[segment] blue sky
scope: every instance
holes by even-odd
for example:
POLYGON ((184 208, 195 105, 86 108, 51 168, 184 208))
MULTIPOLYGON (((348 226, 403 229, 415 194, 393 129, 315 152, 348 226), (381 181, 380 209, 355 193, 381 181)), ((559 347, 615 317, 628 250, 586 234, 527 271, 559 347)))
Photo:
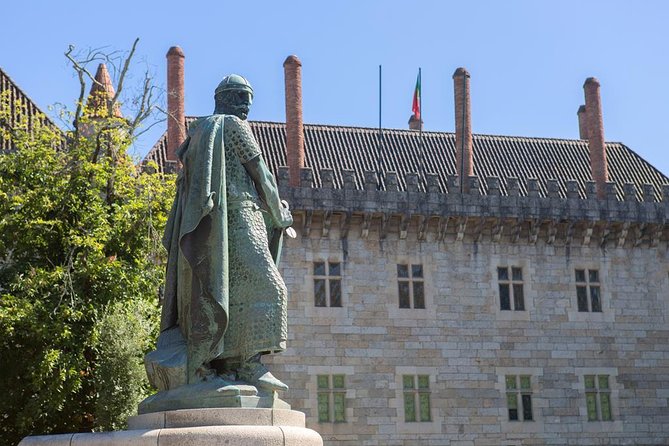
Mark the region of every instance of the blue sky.
MULTIPOLYGON (((578 138, 577 108, 583 101, 583 81, 591 75, 600 79, 606 140, 623 142, 665 173, 669 174, 666 131, 669 113, 669 1, 519 1, 363 1, 208 1, 188 2, 120 0, 106 3, 99 2, 41 1, 12 1, 3 6, 3 25, 0 29, 0 66, 44 109, 56 102, 71 104, 77 93, 77 82, 63 55, 69 44, 82 48, 107 46, 111 49, 128 49, 135 37, 140 37, 135 77, 147 66, 155 72, 157 85, 165 86, 165 54, 171 45, 181 45, 186 55, 186 114, 208 115, 213 109, 212 91, 225 74, 236 72, 250 78, 256 93, 250 120, 285 121, 283 60, 295 53, 303 63, 304 120, 308 123, 377 127, 378 123, 378 66, 383 64, 383 126, 406 129, 418 66, 423 68, 423 112, 426 131, 454 131, 452 72, 461 65, 471 73, 472 119, 474 133, 565 138, 578 138)), ((133 148, 138 157, 146 153, 165 128, 161 126, 144 135, 133 148)))

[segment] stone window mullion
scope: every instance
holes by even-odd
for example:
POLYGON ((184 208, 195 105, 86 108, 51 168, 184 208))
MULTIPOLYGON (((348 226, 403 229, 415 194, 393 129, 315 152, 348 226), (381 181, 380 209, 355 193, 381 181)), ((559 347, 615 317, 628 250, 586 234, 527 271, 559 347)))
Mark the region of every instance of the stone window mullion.
POLYGON ((596 269, 575 269, 575 277, 577 296, 577 307, 579 312, 602 312, 601 287, 599 277, 599 271, 596 269))
POLYGON ((505 381, 508 417, 509 421, 533 421, 532 393, 531 386, 531 376, 527 375, 505 375, 505 381))
POLYGON ((425 295, 423 273, 423 268, 421 264, 397 264, 398 291, 399 301, 399 308, 404 308, 425 309, 425 295))
POLYGON ((524 285, 522 271, 521 267, 512 266, 508 267, 497 267, 498 281, 498 285, 500 300, 500 310, 505 311, 525 311, 524 285))
POLYGON ((586 401, 587 417, 588 421, 612 421, 611 395, 609 375, 584 375, 584 382, 586 401))
POLYGON ((404 412, 405 422, 432 422, 430 398, 429 379, 429 375, 403 375, 402 380, 403 388, 404 412))
POLYGON ((345 376, 341 374, 336 374, 332 375, 317 375, 318 422, 325 423, 331 422, 336 423, 341 423, 346 422, 346 408, 345 397, 346 393, 345 384, 345 376))
POLYGON ((338 262, 314 262, 314 305, 317 307, 342 307, 341 275, 341 264, 338 262))

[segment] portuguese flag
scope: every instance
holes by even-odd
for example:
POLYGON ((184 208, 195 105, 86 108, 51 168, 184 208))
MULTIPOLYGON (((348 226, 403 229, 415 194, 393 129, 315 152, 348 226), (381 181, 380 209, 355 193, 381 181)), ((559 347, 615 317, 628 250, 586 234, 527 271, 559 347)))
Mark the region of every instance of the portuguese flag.
POLYGON ((414 94, 413 97, 412 111, 417 119, 420 120, 421 118, 421 73, 419 68, 414 94))

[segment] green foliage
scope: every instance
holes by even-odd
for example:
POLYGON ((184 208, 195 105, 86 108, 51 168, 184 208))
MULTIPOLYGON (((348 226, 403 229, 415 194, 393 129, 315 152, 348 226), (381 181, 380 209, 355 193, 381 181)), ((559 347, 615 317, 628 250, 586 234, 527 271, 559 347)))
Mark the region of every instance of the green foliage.
POLYGON ((159 314, 156 292, 164 277, 164 251, 159 240, 165 224, 173 190, 173 178, 140 172, 126 152, 128 143, 125 120, 97 115, 80 119, 77 132, 66 135, 37 119, 26 117, 18 103, 13 106, 4 98, 0 103, 0 138, 11 139, 13 151, 0 154, 0 444, 16 444, 25 435, 121 428, 149 390, 141 359, 157 333, 159 314))
POLYGON ((96 407, 96 430, 116 430, 124 428, 127 417, 136 413, 138 402, 147 396, 150 391, 142 358, 150 347, 156 331, 155 304, 146 300, 136 299, 122 304, 115 304, 101 320, 97 356, 97 373, 93 376, 97 392, 96 407))

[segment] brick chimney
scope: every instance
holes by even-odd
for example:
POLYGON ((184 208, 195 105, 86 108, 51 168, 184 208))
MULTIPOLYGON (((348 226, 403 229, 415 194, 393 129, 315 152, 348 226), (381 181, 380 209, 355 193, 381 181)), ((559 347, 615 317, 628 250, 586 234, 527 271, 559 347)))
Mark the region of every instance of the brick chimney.
POLYGON ((295 187, 299 186, 300 180, 300 170, 305 164, 304 133, 302 107, 301 62, 295 54, 287 57, 284 63, 285 87, 286 121, 286 155, 289 172, 289 181, 290 185, 295 187))
POLYGON ((177 161, 176 151, 179 146, 186 138, 184 98, 185 97, 184 78, 184 64, 185 56, 183 50, 178 46, 174 46, 169 49, 166 56, 167 60, 167 107, 168 111, 167 124, 167 160, 172 161, 177 161))
POLYGON ((588 140, 588 131, 587 120, 586 109, 585 105, 581 105, 577 111, 579 130, 579 139, 584 140, 588 140))
POLYGON ((456 172, 460 179, 460 183, 463 191, 469 191, 469 182, 467 178, 473 175, 473 148, 471 121, 470 90, 470 76, 465 68, 460 67, 453 73, 454 89, 455 116, 456 154, 456 172))
POLYGON ((606 184, 608 180, 608 172, 602 113, 600 94, 600 85, 598 79, 591 77, 584 82, 585 102, 585 110, 592 177, 595 182, 598 199, 606 199, 606 184))

